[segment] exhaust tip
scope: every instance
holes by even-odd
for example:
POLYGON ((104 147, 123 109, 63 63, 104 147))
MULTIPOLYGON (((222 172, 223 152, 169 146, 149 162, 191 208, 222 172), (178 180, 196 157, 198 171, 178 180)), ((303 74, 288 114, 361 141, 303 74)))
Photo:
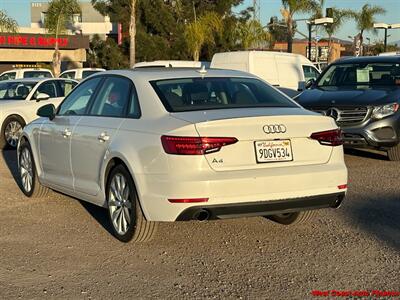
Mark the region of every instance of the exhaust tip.
POLYGON ((207 210, 203 209, 196 211, 193 216, 194 219, 200 221, 205 221, 209 219, 210 215, 210 214, 207 210))
POLYGON ((340 207, 344 199, 344 196, 341 196, 337 197, 337 198, 332 207, 337 209, 338 208, 340 207))

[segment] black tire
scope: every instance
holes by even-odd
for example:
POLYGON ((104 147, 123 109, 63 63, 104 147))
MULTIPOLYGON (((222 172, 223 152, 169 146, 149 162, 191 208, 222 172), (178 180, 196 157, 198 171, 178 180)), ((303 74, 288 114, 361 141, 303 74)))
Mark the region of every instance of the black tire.
POLYGON ((303 223, 307 222, 315 216, 316 212, 315 210, 311 210, 307 211, 304 211, 292 213, 283 214, 267 216, 265 217, 277 223, 284 225, 291 225, 303 223))
POLYGON ((23 141, 19 149, 18 169, 19 173, 19 186, 23 193, 28 197, 35 198, 39 198, 47 196, 49 192, 49 189, 45 187, 39 182, 36 170, 36 168, 30 145, 27 141, 23 141), (29 172, 32 179, 31 188, 27 189, 26 185, 24 185, 23 172, 23 160, 27 158, 22 157, 29 153, 31 161, 31 166, 30 170, 26 170, 29 172))
POLYGON ((391 148, 387 151, 388 157, 390 161, 400 161, 400 145, 397 145, 391 148))
POLYGON ((20 117, 16 115, 12 115, 12 116, 7 117, 3 123, 1 128, 0 141, 0 149, 16 149, 16 146, 18 145, 13 146, 8 143, 6 139, 6 131, 7 125, 14 121, 19 123, 22 129, 23 127, 24 129, 25 125, 26 125, 24 120, 20 117))
MULTIPOLYGON (((157 222, 147 221, 141 209, 134 182, 128 170, 122 165, 116 165, 111 171, 108 177, 106 188, 106 193, 108 208, 108 216, 114 236, 119 240, 123 242, 127 242, 131 241, 136 242, 146 242, 152 240, 155 235, 158 224, 157 222), (123 176, 129 190, 127 201, 117 201, 120 203, 129 201, 131 207, 129 213, 130 221, 125 232, 122 233, 118 231, 116 220, 113 220, 113 214, 118 210, 118 206, 110 205, 114 194, 111 191, 112 180, 117 176, 123 176)), ((118 216, 126 221, 122 216, 123 212, 120 212, 118 216)), ((128 208, 127 206, 121 208, 121 209, 128 208)))

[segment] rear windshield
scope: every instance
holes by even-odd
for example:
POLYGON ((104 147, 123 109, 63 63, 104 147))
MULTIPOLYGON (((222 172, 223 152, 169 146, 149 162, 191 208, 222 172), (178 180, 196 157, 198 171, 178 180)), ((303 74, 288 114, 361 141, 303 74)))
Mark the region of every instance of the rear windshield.
POLYGON ((52 76, 50 72, 42 71, 25 71, 23 76, 25 77, 23 78, 52 78, 52 76))
POLYGON ((318 87, 337 86, 361 86, 365 85, 372 86, 389 86, 400 85, 400 65, 397 63, 362 63, 355 64, 339 64, 331 65, 327 71, 322 75, 318 83, 318 87))
POLYGON ((298 107, 291 100, 260 80, 249 78, 215 78, 189 78, 165 80, 151 81, 151 84, 163 103, 167 111, 172 112, 192 111, 214 109, 246 108, 253 107, 298 107))

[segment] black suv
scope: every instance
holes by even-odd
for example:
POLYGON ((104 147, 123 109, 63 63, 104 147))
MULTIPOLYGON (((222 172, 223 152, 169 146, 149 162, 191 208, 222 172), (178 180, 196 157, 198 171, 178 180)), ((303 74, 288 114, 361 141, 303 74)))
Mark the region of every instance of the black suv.
POLYGON ((307 109, 332 117, 342 129, 346 146, 358 148, 365 147, 387 151, 390 160, 400 160, 400 70, 400 56, 383 56, 379 57, 368 57, 346 58, 337 61, 330 65, 319 77, 317 81, 308 83, 309 88, 294 99, 307 109))

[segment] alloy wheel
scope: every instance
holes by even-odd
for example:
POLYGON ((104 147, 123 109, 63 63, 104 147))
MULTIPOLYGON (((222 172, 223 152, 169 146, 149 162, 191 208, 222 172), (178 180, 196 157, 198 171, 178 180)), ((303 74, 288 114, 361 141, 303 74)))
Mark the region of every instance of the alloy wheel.
POLYGON ((31 154, 28 148, 23 148, 23 149, 20 156, 20 173, 23 189, 24 187, 25 192, 29 193, 32 189, 33 179, 33 171, 31 154))
POLYGON ((7 142, 8 145, 14 148, 16 148, 20 135, 21 137, 22 131, 22 125, 17 121, 15 120, 8 123, 5 129, 5 138, 7 142))
POLYGON ((126 179, 121 173, 116 173, 112 179, 109 188, 109 199, 108 203, 109 211, 114 229, 116 230, 119 235, 123 235, 127 233, 129 229, 132 222, 131 218, 132 206, 132 202, 130 198, 131 193, 126 179))

